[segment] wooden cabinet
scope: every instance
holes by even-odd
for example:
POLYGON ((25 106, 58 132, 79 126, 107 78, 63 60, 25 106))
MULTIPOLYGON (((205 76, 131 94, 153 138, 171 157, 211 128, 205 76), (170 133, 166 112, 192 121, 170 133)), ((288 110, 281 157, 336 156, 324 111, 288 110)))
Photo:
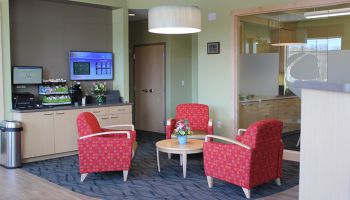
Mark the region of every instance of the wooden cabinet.
POLYGON ((54 111, 50 111, 48 112, 44 112, 22 113, 14 113, 14 119, 23 122, 23 126, 24 130, 22 136, 22 146, 23 158, 35 157, 49 154, 53 154, 55 151, 54 144, 53 123, 54 111))
POLYGON ((300 102, 299 98, 287 98, 283 99, 264 100, 260 102, 259 101, 249 102, 240 103, 239 128, 246 128, 253 123, 257 121, 265 119, 272 118, 278 119, 282 121, 284 125, 283 132, 288 132, 300 129, 299 118, 300 120, 300 102))
POLYGON ((62 153, 77 151, 78 131, 77 133, 76 118, 82 112, 91 112, 96 116, 101 126, 105 126, 119 124, 132 124, 132 105, 118 106, 104 107, 80 109, 50 111, 46 112, 37 112, 23 113, 13 112, 13 119, 22 122, 24 127, 22 137, 23 159, 62 153))
POLYGON ((76 123, 76 119, 78 115, 80 112, 80 110, 63 110, 61 111, 55 111, 54 114, 54 121, 53 125, 55 144, 55 153, 59 153, 73 151, 77 150, 77 145, 78 135, 76 123))

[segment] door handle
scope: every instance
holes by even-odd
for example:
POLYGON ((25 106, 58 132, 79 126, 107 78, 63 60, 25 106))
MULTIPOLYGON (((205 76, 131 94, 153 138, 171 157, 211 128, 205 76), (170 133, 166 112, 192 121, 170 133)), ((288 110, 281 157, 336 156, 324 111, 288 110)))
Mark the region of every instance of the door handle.
POLYGON ((146 89, 142 89, 144 90, 140 90, 146 93, 149 91, 146 89))

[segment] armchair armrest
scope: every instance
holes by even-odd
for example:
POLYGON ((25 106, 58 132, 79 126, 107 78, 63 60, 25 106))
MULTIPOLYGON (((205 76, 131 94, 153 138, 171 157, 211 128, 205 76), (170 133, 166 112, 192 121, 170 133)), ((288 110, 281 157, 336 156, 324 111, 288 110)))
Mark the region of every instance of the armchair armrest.
POLYGON ((168 118, 170 119, 167 119, 166 124, 166 139, 170 139, 171 137, 171 135, 175 127, 176 119, 172 118, 168 118))
POLYGON ((132 124, 120 124, 118 125, 113 125, 101 127, 105 129, 106 129, 118 127, 130 127, 132 131, 136 130, 134 129, 134 125, 132 124))
POLYGON ((214 128, 213 119, 209 119, 208 122, 208 132, 207 130, 208 134, 211 134, 212 135, 214 131, 213 128, 214 128))
POLYGON ((213 138, 218 139, 232 143, 247 149, 249 150, 252 148, 242 143, 235 140, 230 139, 225 137, 213 135, 206 135, 205 138, 205 142, 208 142, 209 138, 213 138))
POLYGON ((119 134, 127 134, 127 138, 130 139, 130 133, 127 131, 110 131, 108 132, 102 132, 88 135, 80 137, 79 140, 80 140, 93 137, 98 136, 104 135, 119 134))
POLYGON ((248 129, 238 129, 238 135, 242 135, 242 132, 244 132, 248 129))

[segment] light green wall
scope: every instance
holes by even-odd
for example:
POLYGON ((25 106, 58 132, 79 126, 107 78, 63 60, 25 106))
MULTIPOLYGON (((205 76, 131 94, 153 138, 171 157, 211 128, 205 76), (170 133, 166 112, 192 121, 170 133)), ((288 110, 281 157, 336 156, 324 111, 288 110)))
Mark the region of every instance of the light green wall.
POLYGON ((219 1, 207 0, 150 0, 146 1, 132 0, 128 0, 128 7, 132 9, 143 9, 158 5, 170 4, 175 5, 194 5, 199 7, 202 12, 202 31, 198 35, 198 102, 209 105, 210 109, 210 115, 214 120, 223 122, 223 125, 220 129, 215 126, 214 130, 216 134, 232 138, 234 136, 233 129, 233 118, 234 112, 232 103, 233 99, 232 75, 231 66, 232 66, 231 43, 232 28, 231 11, 251 7, 270 5, 278 3, 282 4, 294 2, 296 0, 272 0, 256 1, 250 0, 246 1, 236 0, 221 0, 219 1), (220 42, 221 48, 221 53, 216 55, 208 55, 206 51, 207 42, 220 42), (217 20, 211 21, 207 20, 208 13, 217 13, 217 20))
MULTIPOLYGON (((192 102, 192 35, 164 35, 149 33, 148 30, 148 22, 144 20, 132 22, 130 25, 129 35, 130 39, 130 51, 131 53, 134 45, 141 45, 157 43, 165 43, 166 47, 166 61, 165 80, 166 92, 165 96, 166 100, 166 117, 173 117, 175 112, 175 105, 182 103, 192 102), (181 81, 185 80, 185 87, 181 86, 181 81)), ((130 59, 130 66, 132 71, 132 59, 130 59)), ((129 85, 132 89, 132 80, 129 85)), ((131 100, 133 97, 132 91, 131 93, 131 100)))
POLYGON ((11 118, 11 109, 12 105, 11 98, 12 94, 11 93, 11 64, 10 43, 10 34, 9 13, 9 0, 0 0, 1 6, 1 27, 2 35, 1 33, 2 45, 2 56, 3 80, 3 84, 4 96, 1 98, 4 98, 4 105, 5 119, 11 118))
MULTIPOLYGON (((232 23, 230 14, 232 10, 238 10, 244 8, 268 5, 272 5, 278 3, 282 4, 295 2, 297 0, 269 0, 259 1, 249 0, 245 1, 237 0, 222 0, 218 1, 208 0, 149 0, 145 1, 135 0, 127 0, 126 5, 124 0, 74 0, 76 1, 114 7, 122 7, 125 9, 121 19, 122 23, 113 23, 117 28, 113 30, 119 29, 122 34, 118 35, 119 39, 115 39, 116 50, 119 49, 117 53, 123 54, 123 57, 118 57, 116 62, 121 64, 124 70, 122 80, 120 87, 124 95, 127 95, 128 88, 128 67, 126 58, 128 54, 128 50, 127 45, 121 41, 127 39, 127 28, 126 7, 130 9, 142 9, 149 8, 156 5, 172 4, 191 5, 197 5, 202 11, 202 32, 198 34, 198 102, 210 105, 211 115, 216 121, 219 120, 223 122, 223 127, 219 129, 215 127, 215 134, 217 134, 229 137, 233 137, 233 117, 232 92, 231 49, 230 44, 232 23), (206 55, 206 44, 213 41, 221 43, 221 54, 217 55, 206 55), (217 13, 217 20, 213 21, 207 21, 207 15, 212 12, 217 13)), ((2 23, 3 55, 4 83, 6 116, 10 117, 11 102, 10 61, 10 50, 9 17, 8 0, 0 0, 2 8, 2 23)), ((173 91, 167 90, 167 95, 172 92, 177 95, 177 91, 173 91)), ((170 76, 169 71, 166 76, 170 76)))

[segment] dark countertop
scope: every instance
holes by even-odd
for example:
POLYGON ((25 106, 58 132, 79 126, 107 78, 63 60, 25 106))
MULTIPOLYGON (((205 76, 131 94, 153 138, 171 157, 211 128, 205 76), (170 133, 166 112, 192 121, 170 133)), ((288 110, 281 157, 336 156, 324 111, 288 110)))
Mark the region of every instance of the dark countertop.
POLYGON ((57 106, 50 108, 37 108, 25 110, 20 110, 12 109, 12 112, 19 113, 24 113, 39 112, 56 111, 61 110, 65 110, 82 109, 95 108, 104 107, 119 106, 132 105, 132 103, 107 103, 105 104, 100 104, 102 105, 94 104, 87 104, 84 106, 79 105, 79 106, 70 105, 66 106, 57 106))
POLYGON ((295 83, 296 87, 310 89, 321 90, 337 92, 350 93, 350 83, 335 83, 327 82, 309 81, 296 81, 295 83))
POLYGON ((285 99, 298 98, 297 96, 276 96, 272 97, 258 97, 251 99, 244 100, 240 100, 240 103, 258 102, 264 101, 275 100, 285 99))

